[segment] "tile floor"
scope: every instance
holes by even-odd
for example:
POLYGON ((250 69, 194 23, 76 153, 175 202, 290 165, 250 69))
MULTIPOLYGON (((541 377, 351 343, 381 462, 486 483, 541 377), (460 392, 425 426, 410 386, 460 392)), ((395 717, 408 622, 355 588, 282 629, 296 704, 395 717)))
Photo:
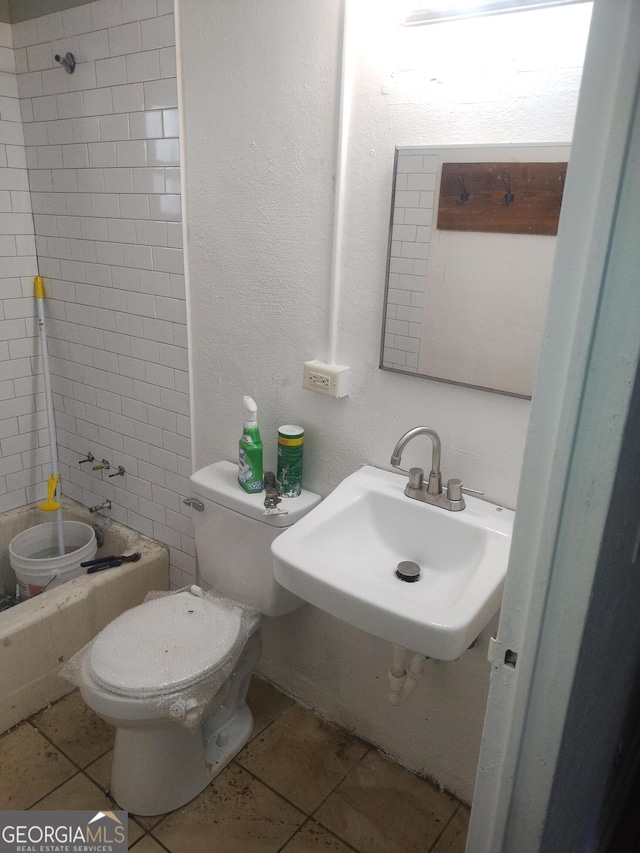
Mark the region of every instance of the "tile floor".
MULTIPOLYGON (((230 765, 194 800, 175 812, 155 818, 129 816, 129 845, 137 853, 315 853, 322 850, 337 853, 464 853, 469 808, 382 756, 369 745, 330 725, 254 676, 247 700, 255 716, 255 725, 251 740, 230 765)), ((114 731, 88 709, 76 691, 0 736, 0 809, 113 809, 107 793, 114 731)))

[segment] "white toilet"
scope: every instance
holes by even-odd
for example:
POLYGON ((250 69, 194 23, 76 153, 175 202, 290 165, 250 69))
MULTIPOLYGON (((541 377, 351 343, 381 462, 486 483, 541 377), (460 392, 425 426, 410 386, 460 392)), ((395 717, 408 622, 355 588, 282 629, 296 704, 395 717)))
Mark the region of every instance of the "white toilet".
POLYGON ((283 500, 279 508, 285 512, 265 515, 264 494, 247 494, 237 485, 237 465, 220 461, 191 475, 196 541, 201 585, 254 607, 244 608, 208 595, 198 587, 156 597, 118 616, 82 652, 78 682, 84 699, 94 711, 117 728, 111 776, 111 793, 121 808, 138 815, 157 815, 173 810, 194 798, 231 760, 249 739, 254 721, 245 700, 250 678, 261 656, 260 615, 280 616, 298 608, 303 602, 275 582, 270 547, 282 528, 293 524, 321 500, 319 496, 304 490, 299 497, 283 500))

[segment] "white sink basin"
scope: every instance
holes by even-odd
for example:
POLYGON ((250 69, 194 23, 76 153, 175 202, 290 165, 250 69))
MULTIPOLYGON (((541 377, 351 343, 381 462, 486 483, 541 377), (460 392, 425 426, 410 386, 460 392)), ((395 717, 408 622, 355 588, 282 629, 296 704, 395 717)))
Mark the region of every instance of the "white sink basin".
POLYGON ((466 495, 466 509, 455 513, 404 496, 406 476, 366 466, 345 479, 324 501, 277 538, 272 545, 274 571, 277 582, 307 602, 356 627, 407 648, 441 660, 455 660, 468 648, 499 608, 508 561, 514 512, 466 495), (400 561, 412 561, 420 567, 420 578, 414 582, 403 581, 394 574, 400 561))

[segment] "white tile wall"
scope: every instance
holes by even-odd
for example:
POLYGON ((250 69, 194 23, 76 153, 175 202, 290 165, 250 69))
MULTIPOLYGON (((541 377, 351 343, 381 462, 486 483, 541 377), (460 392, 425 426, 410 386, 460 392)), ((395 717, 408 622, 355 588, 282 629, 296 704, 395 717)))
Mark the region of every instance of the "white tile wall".
POLYGON ((11 509, 35 499, 47 474, 43 468, 49 456, 41 377, 33 291, 33 278, 37 273, 36 250, 15 64, 10 25, 0 22, 0 403, 0 511, 11 509))
MULTIPOLYGON (((173 586, 193 581, 195 568, 191 512, 181 501, 188 494, 191 469, 185 306, 180 216, 179 158, 173 9, 170 0, 96 0, 85 5, 13 25, 13 41, 40 270, 50 291, 48 327, 61 468, 65 493, 89 505, 110 497, 111 516, 170 545, 173 586), (77 463, 88 452, 128 471, 122 479, 77 463), (74 75, 67 74, 52 57, 72 51, 78 63, 74 75)), ((14 204, 25 204, 23 196, 16 196, 14 204)), ((15 448, 13 457, 29 451, 15 448)), ((12 217, 23 216, 12 207, 12 217)))
POLYGON ((427 259, 435 203, 434 198, 439 158, 429 155, 418 155, 408 149, 398 151, 396 168, 392 234, 389 263, 389 274, 383 355, 383 366, 409 372, 418 372, 419 352, 422 335, 427 259))

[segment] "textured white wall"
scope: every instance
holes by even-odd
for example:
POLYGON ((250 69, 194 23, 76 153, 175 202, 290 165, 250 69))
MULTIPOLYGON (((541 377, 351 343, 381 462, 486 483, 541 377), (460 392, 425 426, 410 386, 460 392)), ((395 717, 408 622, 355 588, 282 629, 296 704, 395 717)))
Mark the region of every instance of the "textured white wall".
MULTIPOLYGON (((301 388, 302 361, 328 357, 328 317, 341 3, 336 0, 274 0, 268 4, 242 0, 179 0, 188 252, 188 297, 195 467, 236 455, 242 419, 241 395, 251 393, 258 403, 267 467, 275 466, 276 428, 284 422, 302 423, 306 429, 304 486, 325 495, 343 478, 365 462, 386 468, 395 442, 407 428, 427 423, 442 435, 444 476, 457 476, 508 507, 515 503, 529 410, 527 401, 380 371, 378 365, 394 145, 565 141, 571 134, 590 10, 588 5, 416 29, 397 28, 390 3, 353 2, 356 68, 346 187, 346 204, 337 360, 351 367, 351 394, 339 402, 301 388), (534 37, 537 21, 545 27, 534 37)), ((471 798, 488 684, 487 638, 455 664, 428 663, 426 675, 406 707, 392 708, 386 703, 389 645, 308 607, 266 626, 262 671, 307 703, 377 744, 407 766, 431 776, 462 797, 471 798)), ((427 440, 408 449, 403 462, 426 464, 427 440)))

